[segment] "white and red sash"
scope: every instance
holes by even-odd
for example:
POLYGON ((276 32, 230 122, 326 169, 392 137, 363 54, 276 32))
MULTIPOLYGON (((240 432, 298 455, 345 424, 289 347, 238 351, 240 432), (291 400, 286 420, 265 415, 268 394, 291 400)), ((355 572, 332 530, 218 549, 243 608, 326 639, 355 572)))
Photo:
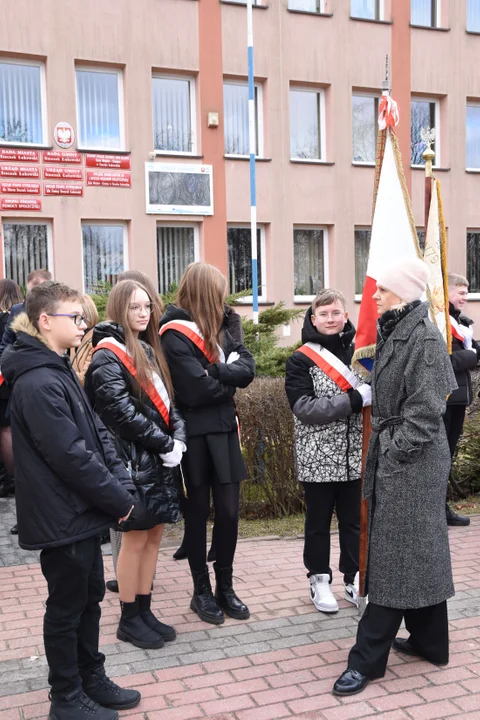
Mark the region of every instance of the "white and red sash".
POLYGON ((193 321, 181 320, 175 320, 165 323, 160 330, 160 337, 168 330, 175 330, 186 336, 189 339, 197 346, 211 364, 217 361, 224 363, 225 361, 225 355, 223 349, 217 344, 218 354, 219 355, 215 356, 207 350, 204 338, 199 328, 193 321))
POLYGON ((159 374, 153 370, 152 373, 152 382, 140 383, 137 377, 137 371, 130 355, 127 350, 126 346, 111 337, 101 339, 93 351, 109 349, 116 356, 129 372, 139 383, 142 389, 150 399, 162 417, 168 428, 170 425, 170 399, 165 386, 159 374))
POLYGON ((314 343, 308 342, 297 350, 311 359, 340 389, 345 392, 351 389, 355 389, 361 384, 361 380, 354 374, 354 372, 332 353, 318 344, 314 343))
POLYGON ((468 348, 472 346, 473 332, 473 328, 460 324, 454 317, 450 315, 450 320, 452 335, 461 342, 464 346, 468 348))
POLYGON ((4 384, 5 380, 3 374, 2 375, 0 371, 0 387, 4 384))

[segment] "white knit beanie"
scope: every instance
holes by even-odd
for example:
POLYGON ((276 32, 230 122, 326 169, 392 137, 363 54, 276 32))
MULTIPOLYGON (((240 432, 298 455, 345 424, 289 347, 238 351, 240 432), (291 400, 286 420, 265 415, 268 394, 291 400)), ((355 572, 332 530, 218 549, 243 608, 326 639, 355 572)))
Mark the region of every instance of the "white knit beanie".
POLYGON ((410 258, 397 262, 396 264, 384 267, 380 271, 376 279, 378 285, 394 293, 406 303, 410 303, 420 299, 425 292, 429 276, 429 270, 425 263, 418 258, 410 258))

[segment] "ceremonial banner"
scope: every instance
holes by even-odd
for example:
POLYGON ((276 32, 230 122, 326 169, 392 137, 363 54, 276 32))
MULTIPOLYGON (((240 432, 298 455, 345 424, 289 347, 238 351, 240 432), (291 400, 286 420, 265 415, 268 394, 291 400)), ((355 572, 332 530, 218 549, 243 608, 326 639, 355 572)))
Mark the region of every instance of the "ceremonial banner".
POLYGON ((390 266, 405 259, 420 256, 417 234, 404 174, 398 141, 394 129, 399 120, 396 102, 385 92, 380 102, 379 113, 379 129, 377 147, 376 170, 371 238, 366 276, 360 308, 353 361, 354 369, 367 378, 373 367, 376 339, 377 308, 373 296, 376 290, 376 281, 380 269, 386 265, 390 266))
POLYGON ((430 304, 430 319, 440 330, 447 344, 449 352, 451 352, 451 329, 449 316, 447 258, 446 253, 446 231, 444 222, 440 188, 440 182, 432 177, 431 197, 425 243, 424 260, 430 270, 430 276, 427 289, 427 293, 430 304))

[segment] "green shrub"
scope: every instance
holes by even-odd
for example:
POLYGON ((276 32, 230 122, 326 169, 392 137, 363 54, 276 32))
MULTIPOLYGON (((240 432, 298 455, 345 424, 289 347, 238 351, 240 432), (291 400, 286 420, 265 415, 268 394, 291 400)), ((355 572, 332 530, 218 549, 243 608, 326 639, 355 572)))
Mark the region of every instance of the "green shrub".
POLYGON ((237 401, 240 419, 240 427, 242 448, 248 471, 248 480, 241 487, 241 517, 282 517, 297 513, 303 509, 302 491, 295 477, 293 431, 293 416, 286 397, 283 379, 258 377, 247 389, 238 392, 237 401))

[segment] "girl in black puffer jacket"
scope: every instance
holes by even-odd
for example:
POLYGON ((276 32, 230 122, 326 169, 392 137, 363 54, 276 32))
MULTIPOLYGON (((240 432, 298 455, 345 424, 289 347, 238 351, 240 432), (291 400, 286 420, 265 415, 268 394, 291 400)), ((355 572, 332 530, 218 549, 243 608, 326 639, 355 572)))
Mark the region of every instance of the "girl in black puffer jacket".
POLYGON ((100 323, 94 330, 92 342, 94 349, 91 363, 86 376, 86 389, 93 406, 115 438, 117 452, 131 472, 132 479, 137 488, 137 498, 132 516, 121 528, 124 532, 117 570, 122 615, 117 633, 118 638, 141 648, 160 648, 166 641, 176 639, 176 630, 158 621, 150 609, 152 584, 164 523, 176 523, 180 518, 180 489, 179 466, 186 444, 184 422, 173 406, 170 375, 161 351, 158 335, 158 311, 144 286, 129 279, 116 284, 110 295, 107 306, 108 322, 100 323))
POLYGON ((161 323, 162 346, 170 368, 177 401, 186 422, 189 447, 182 463, 187 491, 185 514, 185 541, 188 559, 194 582, 194 592, 190 607, 206 622, 219 624, 224 622, 224 611, 231 617, 242 620, 249 617, 248 607, 238 599, 232 588, 232 567, 237 539, 239 502, 239 483, 248 476, 239 443, 236 405, 234 398, 237 387, 246 388, 254 378, 254 360, 242 343, 235 342, 224 326, 224 303, 227 287, 226 279, 215 267, 202 263, 193 263, 186 269, 177 293, 178 307, 170 304, 161 323), (210 511, 210 490, 212 491, 215 514, 216 562, 214 566, 216 578, 216 592, 213 598, 206 560, 206 525, 210 511))

